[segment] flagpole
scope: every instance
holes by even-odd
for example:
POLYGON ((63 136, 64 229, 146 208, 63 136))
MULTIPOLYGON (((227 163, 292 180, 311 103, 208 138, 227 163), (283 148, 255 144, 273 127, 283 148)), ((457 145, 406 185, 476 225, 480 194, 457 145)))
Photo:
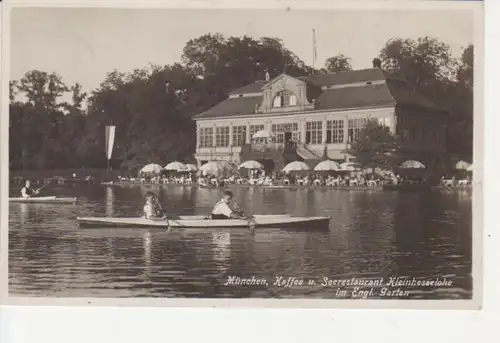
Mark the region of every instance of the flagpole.
POLYGON ((313 70, 313 74, 315 71, 315 64, 317 56, 316 43, 315 33, 315 29, 312 30, 313 40, 313 70))

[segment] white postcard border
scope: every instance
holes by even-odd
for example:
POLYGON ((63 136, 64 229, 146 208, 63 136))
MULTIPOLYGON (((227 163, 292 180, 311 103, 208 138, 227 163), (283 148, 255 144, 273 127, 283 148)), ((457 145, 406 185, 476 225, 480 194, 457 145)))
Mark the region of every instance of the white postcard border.
POLYGON ((484 231, 482 227, 483 205, 483 115, 483 65, 482 61, 483 51, 483 30, 482 3, 473 2, 425 1, 352 1, 348 2, 332 1, 255 1, 249 2, 237 1, 155 1, 127 2, 115 0, 101 1, 45 1, 31 2, 19 0, 3 2, 2 27, 2 88, 1 141, 0 160, 3 167, 0 171, 1 185, 0 213, 9 214, 8 193, 9 186, 8 173, 8 110, 9 106, 8 89, 10 57, 9 30, 10 21, 9 10, 12 6, 48 6, 71 7, 93 6, 100 7, 143 8, 147 7, 164 8, 270 8, 287 10, 302 9, 378 9, 396 8, 413 9, 429 9, 442 10, 456 8, 474 11, 475 25, 475 52, 476 56, 474 104, 474 137, 481 137, 474 140, 474 166, 477 168, 474 173, 473 210, 473 300, 377 300, 287 299, 186 299, 182 298, 168 299, 149 298, 133 299, 114 298, 110 299, 98 298, 19 298, 9 297, 7 293, 8 277, 7 269, 8 227, 8 215, 1 215, 0 245, 1 243, 0 274, 1 288, 0 301, 8 305, 65 306, 108 306, 157 307, 220 307, 285 308, 390 309, 480 309, 482 297, 482 256, 484 231))

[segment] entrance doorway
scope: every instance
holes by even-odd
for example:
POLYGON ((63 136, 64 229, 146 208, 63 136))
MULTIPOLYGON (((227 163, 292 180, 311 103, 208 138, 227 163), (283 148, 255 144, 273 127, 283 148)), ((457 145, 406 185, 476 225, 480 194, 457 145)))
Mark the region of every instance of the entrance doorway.
POLYGON ((285 132, 284 135, 284 141, 287 142, 291 141, 292 139, 292 132, 285 132))

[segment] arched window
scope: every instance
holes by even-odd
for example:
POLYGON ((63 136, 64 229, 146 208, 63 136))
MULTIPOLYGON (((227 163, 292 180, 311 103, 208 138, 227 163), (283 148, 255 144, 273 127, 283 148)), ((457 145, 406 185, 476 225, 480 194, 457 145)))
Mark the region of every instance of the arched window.
POLYGON ((273 101, 273 107, 281 107, 296 106, 297 104, 297 99, 295 94, 287 90, 283 90, 285 91, 280 91, 276 96, 273 101))

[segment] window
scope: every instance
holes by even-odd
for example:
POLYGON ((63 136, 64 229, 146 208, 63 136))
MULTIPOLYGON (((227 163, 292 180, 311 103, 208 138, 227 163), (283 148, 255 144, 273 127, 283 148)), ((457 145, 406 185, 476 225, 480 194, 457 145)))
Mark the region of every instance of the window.
POLYGON ((306 144, 322 144, 322 122, 320 121, 316 121, 314 122, 307 122, 306 125, 306 144))
POLYGON ((366 125, 367 119, 365 118, 358 118, 356 119, 349 119, 348 122, 348 142, 352 142, 357 139, 358 135, 362 128, 366 125))
POLYGON ((390 117, 381 117, 376 119, 378 119, 378 124, 382 126, 387 126, 385 127, 391 128, 392 124, 392 118, 390 117))
POLYGON ((229 145, 229 127, 217 127, 216 130, 216 147, 228 147, 229 145))
POLYGON ((250 125, 250 137, 252 138, 255 133, 259 131, 264 130, 264 125, 250 125))
POLYGON ((213 145, 213 128, 209 127, 211 128, 200 128, 200 138, 199 143, 200 148, 205 148, 212 147, 213 145))
POLYGON ((326 143, 343 143, 344 141, 344 120, 329 120, 331 121, 327 121, 327 128, 326 135, 327 135, 326 139, 326 143))
POLYGON ((233 137, 232 138, 232 145, 235 146, 240 146, 244 143, 246 142, 246 126, 233 126, 232 133, 233 137))
POLYGON ((285 132, 291 132, 292 134, 291 136, 293 141, 294 141, 298 142, 299 132, 299 130, 298 123, 282 123, 280 124, 272 124, 271 129, 271 130, 276 136, 276 142, 280 143, 284 142, 285 134, 285 132))
POLYGON ((277 94, 273 101, 273 107, 277 108, 282 107, 296 106, 297 104, 297 99, 295 95, 291 92, 287 90, 285 90, 278 93, 277 94))

